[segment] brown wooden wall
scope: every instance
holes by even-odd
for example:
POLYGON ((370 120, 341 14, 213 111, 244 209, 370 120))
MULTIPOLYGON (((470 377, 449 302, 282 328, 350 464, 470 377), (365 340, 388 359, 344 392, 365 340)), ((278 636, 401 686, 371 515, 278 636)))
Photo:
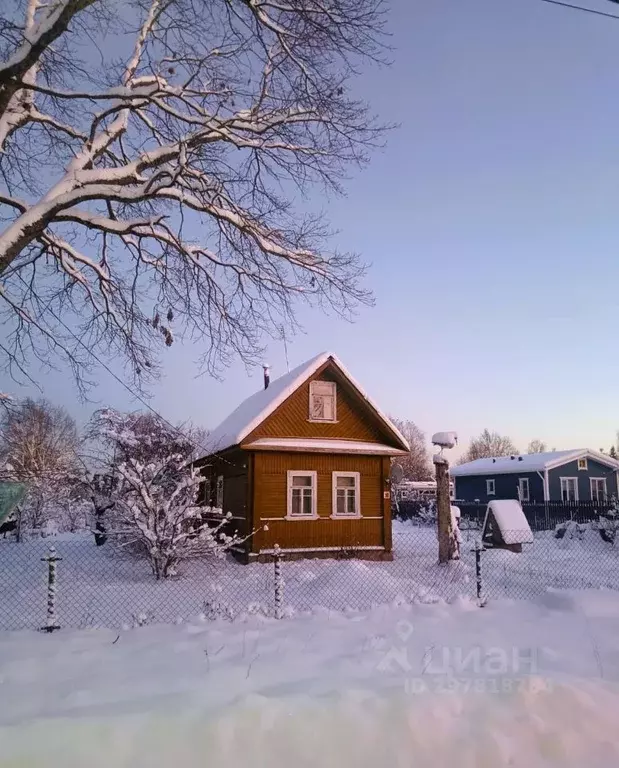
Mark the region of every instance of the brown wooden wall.
POLYGON ((250 455, 246 452, 241 450, 225 451, 221 456, 209 458, 207 464, 200 469, 201 473, 205 478, 210 477, 211 481, 211 499, 205 499, 202 488, 200 499, 201 503, 214 505, 216 498, 216 479, 218 475, 224 475, 224 513, 230 512, 233 517, 230 527, 236 529, 240 535, 245 535, 247 531, 247 513, 249 505, 249 493, 248 478, 250 455))
POLYGON ((394 445, 393 438, 384 428, 365 403, 338 373, 335 369, 327 367, 308 380, 295 392, 243 441, 245 445, 261 437, 351 439, 370 442, 380 442, 394 445), (321 380, 336 381, 337 387, 336 422, 309 422, 309 396, 310 380, 321 380))
POLYGON ((389 469, 389 460, 381 457, 311 453, 267 452, 254 452, 253 467, 253 480, 254 496, 253 519, 254 534, 250 549, 255 552, 278 545, 282 548, 315 548, 326 547, 353 548, 357 546, 390 546, 390 531, 385 539, 384 492, 389 487, 385 482, 389 469), (317 472, 317 510, 320 520, 286 520, 287 504, 287 470, 308 470, 317 472), (360 473, 361 519, 332 520, 332 471, 356 471, 360 473), (262 530, 266 522, 269 531, 262 530))

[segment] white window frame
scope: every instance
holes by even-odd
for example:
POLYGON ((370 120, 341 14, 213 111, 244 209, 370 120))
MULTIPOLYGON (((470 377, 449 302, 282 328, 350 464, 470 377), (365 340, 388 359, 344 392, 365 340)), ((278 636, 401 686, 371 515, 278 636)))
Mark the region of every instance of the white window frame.
POLYGON ((215 507, 223 510, 224 498, 224 475, 218 475, 216 481, 216 496, 215 507))
POLYGON ((530 501, 530 479, 527 477, 520 477, 519 480, 519 499, 521 503, 530 501), (526 494, 525 496, 524 489, 526 486, 526 494))
POLYGON ((317 506, 317 472, 308 470, 287 470, 287 502, 286 519, 295 521, 302 520, 313 520, 318 519, 317 506), (293 480, 295 476, 301 476, 305 477, 310 476, 312 480, 311 486, 312 492, 312 511, 311 515, 301 514, 296 515, 292 513, 292 498, 293 480))
POLYGON ((574 482, 575 492, 575 497, 573 501, 578 502, 579 498, 578 477, 560 477, 561 501, 565 501, 569 502, 570 500, 564 498, 563 489, 564 491, 564 481, 570 480, 574 482))
POLYGON ((337 387, 336 382, 318 380, 310 381, 309 392, 308 412, 309 416, 308 420, 312 422, 325 423, 335 423, 337 420, 337 387), (329 385, 332 390, 333 405, 332 418, 323 419, 314 417, 312 414, 312 399, 314 396, 313 389, 316 384, 323 385, 329 385))
POLYGON ((494 478, 489 478, 491 479, 486 479, 486 496, 496 496, 496 484, 494 478))
POLYGON ((361 516, 360 489, 360 473, 352 471, 334 471, 332 474, 332 511, 331 518, 336 519, 359 519, 361 516), (355 514, 342 513, 338 514, 337 509, 337 479, 340 477, 351 477, 355 479, 355 514))
POLYGON ((586 457, 582 457, 577 460, 577 463, 578 471, 588 471, 588 461, 586 457), (583 462, 585 466, 581 466, 581 462, 583 462))
POLYGON ((603 502, 607 500, 607 486, 606 477, 590 477, 590 497, 592 501, 599 502, 603 502), (595 482, 596 486, 600 481, 603 483, 603 496, 601 500, 597 495, 594 499, 593 487, 595 482))

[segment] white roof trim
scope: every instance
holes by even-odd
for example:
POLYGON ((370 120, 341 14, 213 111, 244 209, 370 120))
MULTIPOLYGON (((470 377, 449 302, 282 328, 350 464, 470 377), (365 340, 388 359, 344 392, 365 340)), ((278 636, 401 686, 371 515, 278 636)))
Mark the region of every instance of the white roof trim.
POLYGON ((336 356, 328 352, 323 352, 282 377, 271 382, 267 390, 262 389, 250 396, 211 433, 208 441, 211 446, 211 453, 216 453, 239 444, 267 418, 309 378, 327 362, 332 361, 342 374, 359 394, 375 412, 379 419, 406 453, 410 450, 408 443, 404 437, 351 375, 336 356))
POLYGON ((251 443, 245 444, 245 448, 253 450, 280 450, 306 452, 317 452, 376 455, 387 455, 392 456, 406 454, 405 450, 400 450, 384 444, 340 439, 315 439, 309 438, 305 439, 293 438, 261 438, 251 443))

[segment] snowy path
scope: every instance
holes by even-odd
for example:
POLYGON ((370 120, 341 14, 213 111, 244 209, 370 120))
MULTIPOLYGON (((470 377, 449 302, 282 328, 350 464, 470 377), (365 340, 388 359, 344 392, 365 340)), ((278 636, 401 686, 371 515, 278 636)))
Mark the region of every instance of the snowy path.
POLYGON ((241 621, 145 627, 122 632, 100 629, 61 632, 50 637, 28 632, 0 634, 0 766, 137 768, 159 766, 234 768, 250 765, 268 768, 368 766, 550 766, 616 766, 619 762, 616 715, 619 710, 619 595, 608 590, 577 593, 549 593, 533 602, 494 601, 481 610, 469 601, 379 608, 367 613, 317 613, 281 621, 251 617, 241 621))

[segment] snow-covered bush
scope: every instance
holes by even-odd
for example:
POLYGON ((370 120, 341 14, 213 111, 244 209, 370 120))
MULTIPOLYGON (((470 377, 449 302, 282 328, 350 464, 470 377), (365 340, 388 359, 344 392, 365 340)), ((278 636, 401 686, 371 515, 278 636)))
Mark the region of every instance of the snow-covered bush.
POLYGON ((598 523, 598 530, 603 541, 614 545, 619 537, 619 503, 617 499, 613 498, 612 502, 612 506, 608 511, 605 516, 600 516, 598 523))
POLYGON ((578 523, 572 520, 571 520, 556 524, 554 531, 554 537, 558 539, 568 538, 573 539, 575 538, 582 541, 588 528, 588 523, 578 523))
POLYGON ((221 557, 232 547, 242 541, 236 534, 229 534, 230 514, 225 515, 219 510, 197 506, 198 488, 203 479, 198 471, 187 465, 181 456, 172 455, 146 465, 132 459, 118 466, 118 472, 123 481, 117 493, 111 533, 119 533, 125 544, 134 545, 134 551, 148 556, 155 579, 161 579, 176 575, 177 566, 182 560, 204 556, 221 557))
POLYGON ((197 505, 198 489, 204 478, 190 463, 196 452, 194 433, 176 428, 153 414, 123 414, 107 408, 94 415, 89 434, 113 449, 112 474, 116 479, 108 489, 110 503, 103 535, 114 536, 125 550, 148 558, 154 575, 158 580, 175 575, 179 563, 185 559, 205 556, 222 557, 228 549, 242 541, 231 529, 230 516, 223 514, 222 510, 197 505))

